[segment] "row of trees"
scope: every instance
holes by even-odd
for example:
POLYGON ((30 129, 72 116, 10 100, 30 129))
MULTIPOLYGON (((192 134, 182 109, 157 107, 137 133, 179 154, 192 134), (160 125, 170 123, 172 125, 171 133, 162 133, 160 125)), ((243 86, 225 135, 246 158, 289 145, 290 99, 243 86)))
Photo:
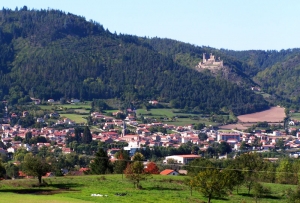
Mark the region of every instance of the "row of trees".
POLYGON ((239 156, 232 160, 220 161, 216 161, 214 162, 207 159, 198 159, 190 163, 188 167, 187 166, 189 178, 185 181, 190 187, 199 190, 202 194, 208 198, 208 203, 214 197, 221 197, 226 195, 235 189, 238 194, 239 188, 243 186, 248 190, 248 195, 252 191, 253 195, 258 198, 258 197, 269 194, 270 190, 262 186, 261 182, 277 183, 284 184, 298 184, 300 180, 298 176, 300 172, 299 168, 300 164, 300 160, 287 159, 283 159, 278 162, 270 162, 262 158, 259 154, 253 153, 247 153, 239 156))

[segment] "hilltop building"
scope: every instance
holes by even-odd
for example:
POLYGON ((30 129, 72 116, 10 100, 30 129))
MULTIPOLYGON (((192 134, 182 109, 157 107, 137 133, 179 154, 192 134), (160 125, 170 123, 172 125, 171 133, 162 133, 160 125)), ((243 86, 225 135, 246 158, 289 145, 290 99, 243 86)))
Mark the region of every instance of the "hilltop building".
POLYGON ((208 69, 214 70, 218 70, 222 68, 223 66, 223 61, 222 59, 221 61, 219 56, 217 60, 216 60, 214 55, 211 53, 210 52, 210 56, 207 60, 206 57, 206 53, 203 53, 203 62, 199 62, 199 65, 198 63, 197 68, 208 69))

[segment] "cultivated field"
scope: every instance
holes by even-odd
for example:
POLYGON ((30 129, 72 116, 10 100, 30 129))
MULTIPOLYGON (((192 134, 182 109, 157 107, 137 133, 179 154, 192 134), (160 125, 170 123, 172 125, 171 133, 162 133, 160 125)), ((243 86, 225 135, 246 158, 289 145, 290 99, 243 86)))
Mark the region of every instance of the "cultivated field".
POLYGON ((263 122, 265 121, 271 123, 278 122, 282 122, 285 116, 285 109, 281 107, 273 107, 268 110, 263 111, 250 114, 243 115, 239 116, 238 117, 239 122, 244 122, 242 123, 248 122, 255 123, 259 122, 263 122))
MULTIPOLYGON (((0 202, 40 203, 41 202, 46 203, 97 202, 113 203, 117 202, 121 202, 168 203, 187 203, 202 202, 208 199, 201 195, 198 191, 194 189, 191 196, 189 187, 184 184, 185 176, 168 176, 154 175, 146 180, 141 182, 142 189, 135 189, 132 184, 126 178, 122 179, 122 175, 108 175, 102 176, 78 176, 74 177, 70 176, 62 177, 45 178, 44 181, 49 185, 45 187, 36 187, 32 186, 37 183, 37 179, 9 180, 4 180, 0 181, 0 202), (92 196, 92 194, 100 194, 104 196, 92 196)), ((259 203, 286 202, 285 191, 289 188, 295 189, 297 187, 293 185, 263 184, 271 189, 271 194, 266 198, 260 198, 259 203)), ((245 187, 241 187, 237 195, 236 191, 222 199, 212 199, 213 203, 230 202, 256 202, 250 193, 248 196, 245 187)))

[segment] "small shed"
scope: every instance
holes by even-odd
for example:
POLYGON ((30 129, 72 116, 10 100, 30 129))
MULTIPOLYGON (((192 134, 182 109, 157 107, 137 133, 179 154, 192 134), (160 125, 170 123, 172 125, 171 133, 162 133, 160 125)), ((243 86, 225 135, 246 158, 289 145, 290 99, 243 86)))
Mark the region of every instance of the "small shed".
POLYGON ((160 175, 178 175, 180 174, 176 171, 171 169, 166 169, 162 171, 161 170, 160 175))

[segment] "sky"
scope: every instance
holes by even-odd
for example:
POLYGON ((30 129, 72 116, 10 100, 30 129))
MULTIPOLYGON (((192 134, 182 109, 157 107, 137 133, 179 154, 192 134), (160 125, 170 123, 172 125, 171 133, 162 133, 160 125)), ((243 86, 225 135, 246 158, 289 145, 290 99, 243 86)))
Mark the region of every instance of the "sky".
POLYGON ((0 0, 2 7, 11 9, 20 8, 25 5, 30 9, 56 9, 85 17, 87 21, 91 19, 101 24, 111 32, 127 34, 150 38, 155 37, 172 39, 200 46, 208 46, 220 49, 221 48, 233 50, 277 50, 293 48, 300 48, 300 11, 300 0, 28 0, 24 1, 18 0, 0 0))

